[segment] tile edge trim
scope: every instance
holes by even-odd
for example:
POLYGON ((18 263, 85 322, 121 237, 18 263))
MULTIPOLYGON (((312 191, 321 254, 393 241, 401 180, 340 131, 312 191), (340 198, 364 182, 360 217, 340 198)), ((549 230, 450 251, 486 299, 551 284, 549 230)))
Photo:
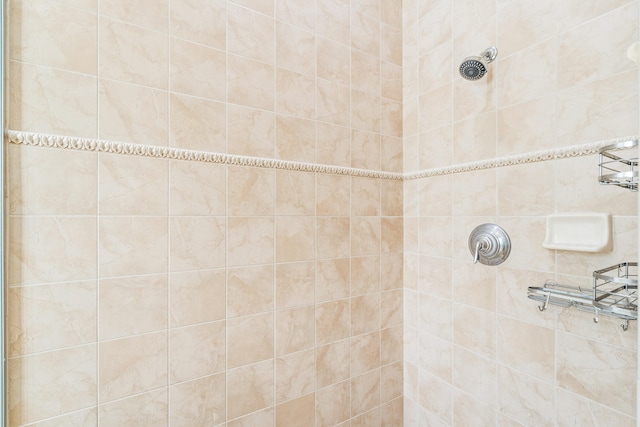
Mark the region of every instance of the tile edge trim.
POLYGON ((202 151, 170 147, 165 147, 123 142, 10 130, 6 130, 5 137, 10 144, 20 145, 119 154, 168 159, 222 164, 328 174, 395 180, 412 180, 437 176, 481 170, 574 157, 597 154, 603 147, 620 142, 636 140, 635 136, 606 140, 494 158, 405 173, 398 173, 283 160, 202 151))

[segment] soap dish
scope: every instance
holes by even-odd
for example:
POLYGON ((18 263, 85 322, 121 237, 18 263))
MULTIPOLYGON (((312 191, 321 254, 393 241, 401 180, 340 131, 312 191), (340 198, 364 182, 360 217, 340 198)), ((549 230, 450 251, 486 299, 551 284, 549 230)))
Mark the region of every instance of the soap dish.
POLYGON ((577 213, 575 214, 554 214, 547 216, 546 232, 545 239, 542 246, 548 249, 588 252, 610 252, 612 249, 612 220, 610 214, 600 213, 577 213))

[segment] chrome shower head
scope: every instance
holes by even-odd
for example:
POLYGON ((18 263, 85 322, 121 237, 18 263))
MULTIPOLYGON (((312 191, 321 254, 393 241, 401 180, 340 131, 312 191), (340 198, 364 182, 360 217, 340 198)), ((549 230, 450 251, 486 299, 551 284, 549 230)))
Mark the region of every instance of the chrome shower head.
POLYGON ((487 70, 486 65, 493 61, 496 57, 498 52, 496 47, 493 46, 488 48, 478 56, 467 57, 459 68, 460 75, 467 80, 479 80, 486 74, 487 70))

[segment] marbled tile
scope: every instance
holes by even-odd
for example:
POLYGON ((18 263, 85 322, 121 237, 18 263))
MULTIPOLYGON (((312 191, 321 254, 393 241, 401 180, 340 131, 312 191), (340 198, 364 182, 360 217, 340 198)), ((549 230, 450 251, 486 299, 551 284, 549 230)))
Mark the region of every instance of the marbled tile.
POLYGON ((173 37, 170 44, 171 46, 170 79, 171 91, 208 99, 224 101, 226 96, 226 55, 224 51, 215 49, 178 39, 173 37))
POLYGON ((516 421, 525 425, 548 426, 555 426, 554 415, 557 405, 554 398, 554 388, 551 384, 540 381, 516 371, 500 365, 498 368, 497 379, 500 392, 498 396, 498 402, 497 409, 503 414, 516 421))
POLYGON ((110 279, 103 279, 99 281, 99 301, 98 305, 99 321, 99 334, 100 340, 114 339, 131 335, 162 330, 167 327, 168 311, 168 286, 166 273, 159 275, 125 277, 110 279))
POLYGON ((101 215, 166 215, 168 199, 168 162, 163 159, 150 158, 101 153, 99 157, 99 209, 101 215))
POLYGON ((99 408, 99 415, 100 423, 107 425, 138 425, 159 426, 168 424, 169 401, 167 390, 161 389, 138 395, 102 405, 99 408))
POLYGON ((351 251, 349 239, 350 222, 349 217, 317 217, 315 222, 316 230, 315 234, 316 238, 316 256, 318 259, 341 258, 349 257, 351 251))
POLYGON ((350 417, 350 381, 345 381, 316 391, 315 418, 315 423, 316 427, 324 427, 337 426, 340 422, 347 421, 350 417))
POLYGON ((156 0, 145 0, 133 2, 129 2, 125 0, 101 0, 99 3, 99 11, 100 15, 107 16, 138 26, 148 28, 160 32, 168 32, 167 23, 169 15, 169 1, 165 0, 158 1, 156 0))
POLYGON ((229 166, 227 178, 227 214, 233 216, 240 215, 244 216, 261 215, 273 215, 275 212, 276 194, 276 174, 274 170, 263 168, 233 166, 229 166))
POLYGON ((227 5, 227 49, 229 53, 240 55, 249 58, 273 65, 275 56, 275 24, 274 19, 252 10, 237 6, 231 3, 227 5))
POLYGON ((317 37, 316 58, 316 73, 319 78, 331 81, 335 83, 346 85, 350 83, 350 50, 348 46, 322 37, 317 37))
POLYGON ((56 2, 19 0, 13 3, 10 8, 8 17, 11 21, 9 43, 9 50, 11 59, 92 75, 97 75, 97 26, 96 15, 90 11, 75 8, 56 2))
POLYGON ((228 217, 227 226, 228 224, 227 263, 228 266, 238 266, 269 263, 274 261, 275 257, 274 250, 275 228, 275 222, 273 218, 267 217, 228 217))
POLYGON ((224 320, 179 328, 171 329, 169 337, 170 367, 169 380, 173 384, 202 377, 220 372, 225 369, 226 329, 224 320))
POLYGON ((501 43, 500 49, 504 51, 505 56, 518 52, 541 41, 546 40, 556 35, 555 19, 548 19, 554 16, 557 2, 550 0, 545 0, 533 3, 522 1, 513 1, 498 10, 498 29, 497 36, 501 43))
POLYGON ((220 269, 216 270, 205 270, 190 272, 171 273, 169 277, 170 293, 170 327, 182 326, 223 319, 225 318, 226 308, 225 288, 226 280, 225 270, 220 269))
POLYGON ((75 347, 23 357, 10 359, 8 363, 8 421, 13 425, 21 425, 43 419, 86 408, 96 403, 97 395, 97 384, 96 369, 97 357, 95 344, 75 347))
POLYGON ((475 353, 456 346, 457 347, 453 347, 452 362, 452 383, 455 387, 468 395, 474 399, 490 407, 495 407, 500 392, 495 381, 497 374, 497 362, 493 359, 487 358, 475 353))
POLYGON ((276 28, 276 55, 278 67, 303 74, 310 75, 315 75, 316 58, 315 47, 315 34, 311 32, 278 21, 276 28))
POLYGON ((350 177, 337 175, 332 175, 316 174, 316 215, 321 216, 348 216, 350 213, 350 177))
POLYGON ((234 268, 227 269, 227 317, 233 317, 267 312, 274 310, 274 267, 270 265, 254 266, 234 268))
POLYGON ((349 258, 336 259, 320 260, 316 261, 316 278, 315 301, 320 302, 339 299, 349 296, 350 280, 350 262, 349 258))
POLYGON ((372 293, 379 292, 380 288, 380 256, 370 256, 366 257, 351 257, 351 296, 358 296, 372 293))
POLYGON ((170 3, 170 28, 173 36, 174 36, 223 50, 226 46, 226 1, 222 0, 208 1, 210 0, 172 0, 170 3))
POLYGON ((274 405, 274 364, 273 360, 267 360, 262 362, 234 369, 227 370, 227 415, 230 420, 268 407, 274 405))
POLYGON ((276 215, 311 215, 315 213, 315 204, 316 200, 315 195, 315 176, 306 172, 278 170, 276 172, 276 215))
POLYGON ((380 367, 380 334, 379 330, 374 332, 354 337, 351 338, 350 347, 351 376, 355 376, 380 367))
POLYGON ((272 360, 274 356, 274 316, 272 312, 230 319, 227 322, 227 367, 228 369, 266 360, 272 360))
POLYGON ((342 0, 329 0, 318 4, 316 8, 316 16, 317 34, 335 41, 345 44, 350 44, 350 7, 349 3, 342 0))
POLYGON ((226 379, 224 373, 214 375, 170 386, 170 422, 172 426, 183 427, 190 427, 196 425, 205 425, 214 426, 223 423, 226 419, 226 379))
POLYGON ((316 388, 319 389, 345 380, 350 377, 350 340, 347 339, 316 348, 315 376, 316 380, 316 388))
POLYGON ((96 137, 98 125, 97 116, 97 101, 98 97, 96 89, 98 84, 96 77, 83 75, 50 68, 12 61, 8 74, 10 94, 7 104, 12 113, 8 118, 8 126, 13 129, 27 129, 34 132, 40 132, 73 136, 96 137))
POLYGON ((277 216, 276 221, 276 262, 290 262, 312 260, 315 258, 315 219, 312 217, 288 216, 277 216))
POLYGON ((269 111, 274 111, 275 105, 275 68, 271 65, 267 64, 239 56, 229 54, 227 57, 227 102, 234 104, 262 109, 269 111))
POLYGON ((228 422, 226 426, 230 427, 275 427, 275 407, 269 407, 269 408, 255 412, 237 419, 228 422))
POLYGON ((305 0, 278 0, 276 3, 276 15, 279 21, 287 22, 288 23, 307 30, 314 31, 316 27, 316 14, 315 5, 304 1, 305 0))
POLYGON ((128 276, 132 275, 160 273, 165 272, 167 268, 168 228, 167 219, 163 217, 101 217, 99 221, 100 240, 99 245, 99 265, 101 277, 128 276))
POLYGON ((343 299, 316 305, 315 311, 316 323, 316 346, 326 344, 346 338, 350 337, 350 328, 351 320, 349 299, 343 299))
POLYGON ((317 121, 316 126, 317 130, 316 153, 316 163, 331 165, 346 167, 350 167, 350 128, 343 127, 317 121))
POLYGON ((167 385, 168 375, 168 363, 167 333, 163 331, 150 334, 130 337, 116 340, 101 342, 99 346, 99 363, 98 367, 99 381, 99 391, 100 403, 107 402, 158 388, 167 385))
POLYGON ((286 160, 312 163, 315 161, 316 129, 317 122, 305 118, 295 117, 279 114, 276 118, 276 158, 286 160))
POLYGON ((222 216, 226 214, 226 187, 218 184, 226 180, 226 167, 222 165, 182 161, 170 161, 170 195, 169 215, 211 215, 222 216))
POLYGON ((307 426, 314 425, 314 417, 315 395, 312 393, 299 398, 281 404, 276 407, 276 426, 281 426, 283 427, 296 425, 307 426))
POLYGON ((97 407, 95 407, 88 409, 66 414, 61 416, 30 424, 29 427, 56 427, 62 425, 73 427, 87 427, 96 426, 98 421, 98 412, 97 407))
POLYGON ((167 90, 169 83, 169 49, 169 39, 167 35, 145 29, 126 23, 102 16, 99 22, 99 71, 102 78, 167 90))
POLYGON ((316 85, 316 94, 317 102, 316 116, 317 120, 341 126, 349 126, 349 117, 345 115, 345 111, 349 111, 350 105, 350 92, 348 86, 322 80, 317 80, 316 85))
POLYGON ((315 96, 315 79, 309 76, 279 68, 276 70, 276 110, 279 114, 288 115, 308 119, 316 119, 315 96))
POLYGON ((97 250, 97 229, 95 217, 11 217, 8 226, 9 233, 8 250, 8 285, 14 285, 95 279, 97 272, 96 260, 97 250))
POLYGON ((380 370, 376 369, 351 379, 351 416, 357 415, 379 406, 380 400, 380 370))
POLYGON ((258 109, 246 108, 229 104, 227 106, 228 113, 227 122, 227 152, 230 154, 247 155, 270 158, 275 158, 276 123, 274 112, 265 111, 258 109))
POLYGON ((359 335, 377 330, 380 328, 380 294, 378 293, 370 294, 351 298, 351 336, 359 335))
POLYGON ((100 80, 98 90, 99 101, 98 105, 99 111, 99 137, 102 139, 158 146, 167 146, 169 142, 169 99, 165 91, 109 80, 100 80))
POLYGON ((280 356, 311 348, 313 348, 315 340, 315 314, 314 305, 289 309, 276 312, 276 327, 275 331, 276 337, 276 355, 280 356))
POLYGON ((172 217, 170 221, 170 239, 169 264, 171 272, 189 270, 198 270, 225 267, 226 222, 224 217, 172 217))
POLYGON ((280 403, 311 393, 315 390, 315 352, 313 348, 276 358, 276 374, 275 379, 276 403, 280 403))
POLYGON ((276 267, 275 291, 276 295, 276 308, 280 309, 294 307, 314 303, 315 281, 315 269, 313 261, 308 262, 288 263, 278 264, 276 267))
POLYGON ((51 150, 33 147, 9 145, 7 159, 8 191, 11 195, 8 208, 10 214, 24 215, 29 214, 89 215, 96 214, 97 210, 98 189, 97 184, 97 155, 93 153, 51 150), (59 167, 62 163, 66 167, 59 167))

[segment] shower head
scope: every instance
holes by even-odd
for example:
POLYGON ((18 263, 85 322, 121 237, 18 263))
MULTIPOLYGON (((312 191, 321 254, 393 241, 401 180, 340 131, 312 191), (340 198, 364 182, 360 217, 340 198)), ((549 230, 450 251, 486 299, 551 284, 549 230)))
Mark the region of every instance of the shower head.
POLYGON ((496 57, 498 52, 496 47, 493 46, 488 48, 478 56, 467 57, 459 68, 460 75, 467 80, 479 80, 486 74, 487 70, 486 65, 493 61, 496 57))

